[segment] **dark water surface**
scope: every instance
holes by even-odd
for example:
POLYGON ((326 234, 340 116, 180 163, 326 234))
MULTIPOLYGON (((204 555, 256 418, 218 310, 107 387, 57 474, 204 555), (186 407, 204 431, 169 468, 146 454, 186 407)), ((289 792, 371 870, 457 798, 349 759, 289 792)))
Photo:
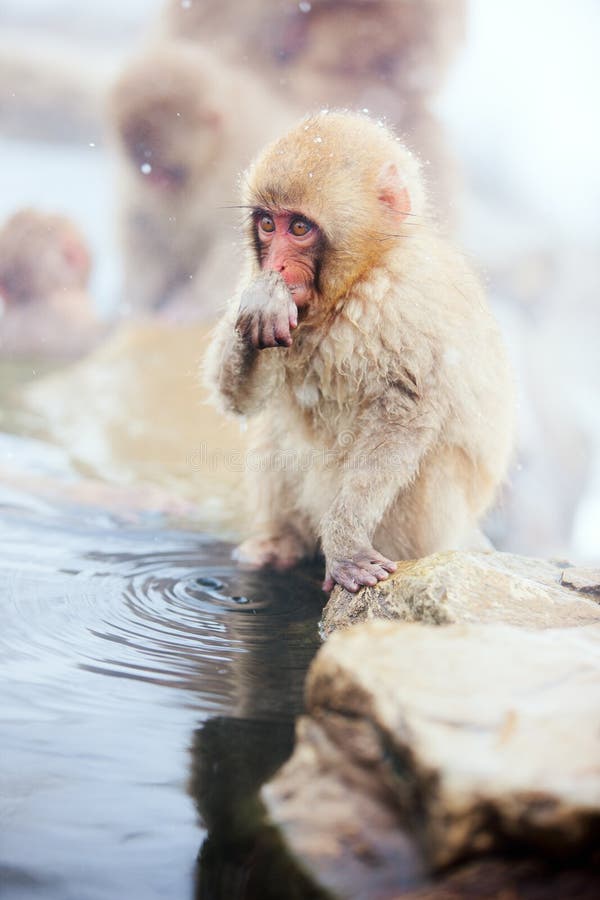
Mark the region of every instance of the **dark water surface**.
POLYGON ((255 787, 283 762, 291 747, 293 718, 302 708, 303 677, 318 645, 317 624, 323 601, 317 570, 301 570, 290 576, 243 574, 230 564, 230 547, 193 532, 163 529, 158 524, 129 528, 110 516, 33 501, 27 505, 6 503, 0 510, 0 897, 10 900, 100 900, 262 896, 250 890, 252 861, 235 842, 255 813, 255 787))

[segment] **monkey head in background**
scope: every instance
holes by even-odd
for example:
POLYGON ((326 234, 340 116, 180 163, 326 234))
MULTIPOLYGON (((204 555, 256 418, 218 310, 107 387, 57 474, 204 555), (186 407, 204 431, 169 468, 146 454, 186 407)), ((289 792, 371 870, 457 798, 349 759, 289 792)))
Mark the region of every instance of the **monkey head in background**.
MULTIPOLYGON (((431 96, 439 87, 465 31, 465 0, 313 0, 309 3, 291 3, 287 0, 248 0, 242 5, 226 0, 167 0, 162 20, 163 31, 168 35, 218 46, 224 55, 234 60, 242 56, 277 89, 305 104, 363 105, 366 92, 375 85, 400 95, 395 102, 402 104, 405 95, 431 96)), ((393 116, 393 109, 381 109, 378 113, 393 116)))
POLYGON ((255 452, 247 457, 249 507, 253 513, 252 534, 238 549, 238 559, 249 566, 286 568, 320 548, 325 556, 327 591, 337 582, 352 592, 385 578, 395 567, 395 560, 423 556, 436 551, 486 547, 477 525, 506 473, 513 441, 513 386, 504 348, 477 278, 461 255, 436 230, 430 221, 418 163, 388 129, 362 115, 332 112, 307 118, 264 150, 246 173, 243 202, 249 209, 247 266, 239 288, 218 325, 206 357, 206 375, 222 408, 249 419, 255 452))
POLYGON ((269 114, 270 137, 289 120, 280 116, 278 107, 249 76, 219 62, 212 54, 196 45, 171 41, 147 47, 138 57, 129 62, 116 81, 108 103, 119 163, 119 211, 123 270, 123 300, 134 313, 154 312, 174 302, 187 305, 190 318, 206 316, 206 286, 213 274, 217 284, 227 285, 231 276, 235 234, 231 215, 224 207, 231 204, 236 175, 247 164, 264 139, 263 117, 269 114))
POLYGON ((11 216, 0 230, 0 349, 10 355, 74 356, 91 347, 101 330, 88 289, 91 266, 91 255, 85 239, 76 225, 65 216, 45 213, 32 209, 23 209, 11 216))
POLYGON ((86 291, 91 269, 91 256, 85 240, 77 226, 64 215, 42 213, 33 209, 23 209, 13 214, 0 229, 0 293, 7 304, 29 303, 60 290, 86 291))
POLYGON ((162 30, 169 35, 218 47, 221 56, 237 64, 242 58, 273 92, 290 101, 300 113, 325 107, 369 109, 373 115, 384 116, 404 136, 409 146, 431 164, 430 179, 440 211, 446 216, 456 190, 455 164, 447 148, 442 129, 429 105, 438 92, 464 39, 466 19, 466 0, 313 0, 309 4, 283 0, 248 0, 242 5, 229 0, 168 0, 162 18, 162 30))

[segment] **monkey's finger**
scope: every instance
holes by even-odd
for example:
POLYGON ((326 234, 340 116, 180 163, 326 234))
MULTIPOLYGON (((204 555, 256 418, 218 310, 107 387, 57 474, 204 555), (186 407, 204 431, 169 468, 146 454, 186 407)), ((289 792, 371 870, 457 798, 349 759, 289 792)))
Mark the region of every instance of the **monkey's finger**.
POLYGON ((379 581, 387 579, 389 576, 390 572, 380 565, 372 565, 369 570, 377 579, 379 581))
POLYGON ((287 346, 291 345, 290 324, 282 317, 276 317, 274 328, 274 334, 277 345, 282 346, 287 346))
POLYGON ((276 347, 278 343, 275 333, 275 328, 272 322, 268 317, 261 319, 259 345, 260 349, 276 347))
POLYGON ((360 584, 364 586, 374 586, 380 580, 375 574, 368 570, 364 569, 360 569, 354 576, 354 580, 360 584))
POLYGON ((329 575, 327 575, 324 581, 322 586, 322 590, 326 592, 330 592, 333 588, 335 583, 333 578, 329 575))
POLYGON ((397 564, 393 561, 386 558, 380 554, 375 552, 370 555, 369 561, 371 565, 376 565, 380 566, 384 569, 389 573, 395 572, 397 568, 397 564))
POLYGON ((337 583, 339 584, 347 590, 352 593, 356 593, 359 589, 359 583, 352 578, 351 576, 343 574, 338 574, 336 578, 337 583))
POLYGON ((370 586, 377 583, 377 579, 367 572, 352 564, 344 564, 346 565, 335 566, 332 573, 335 581, 351 592, 357 592, 360 586, 368 585, 370 586))
POLYGON ((250 320, 248 331, 248 335, 247 339, 253 348, 259 349, 259 320, 255 317, 250 320))
POLYGON ((289 329, 292 330, 296 328, 298 323, 298 309, 295 303, 292 301, 289 307, 289 329))

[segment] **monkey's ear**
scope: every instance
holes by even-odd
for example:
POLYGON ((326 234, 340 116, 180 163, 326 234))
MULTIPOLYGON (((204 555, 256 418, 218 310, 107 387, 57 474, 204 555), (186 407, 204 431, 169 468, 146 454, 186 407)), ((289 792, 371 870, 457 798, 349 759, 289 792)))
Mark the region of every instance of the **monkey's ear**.
POLYGON ((390 161, 383 166, 379 174, 377 182, 378 199, 385 206, 401 221, 411 212, 411 202, 409 193, 395 163, 390 161))

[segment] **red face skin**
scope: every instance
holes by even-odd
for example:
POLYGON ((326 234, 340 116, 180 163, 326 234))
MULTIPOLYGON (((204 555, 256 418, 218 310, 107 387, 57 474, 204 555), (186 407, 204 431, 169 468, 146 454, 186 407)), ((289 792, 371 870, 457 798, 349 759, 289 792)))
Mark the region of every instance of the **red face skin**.
POLYGON ((260 251, 261 266, 263 270, 272 270, 280 273, 287 286, 298 309, 308 306, 314 292, 315 267, 317 250, 321 241, 321 234, 318 226, 300 214, 287 212, 278 213, 268 212, 258 212, 256 219, 256 225, 260 251))

